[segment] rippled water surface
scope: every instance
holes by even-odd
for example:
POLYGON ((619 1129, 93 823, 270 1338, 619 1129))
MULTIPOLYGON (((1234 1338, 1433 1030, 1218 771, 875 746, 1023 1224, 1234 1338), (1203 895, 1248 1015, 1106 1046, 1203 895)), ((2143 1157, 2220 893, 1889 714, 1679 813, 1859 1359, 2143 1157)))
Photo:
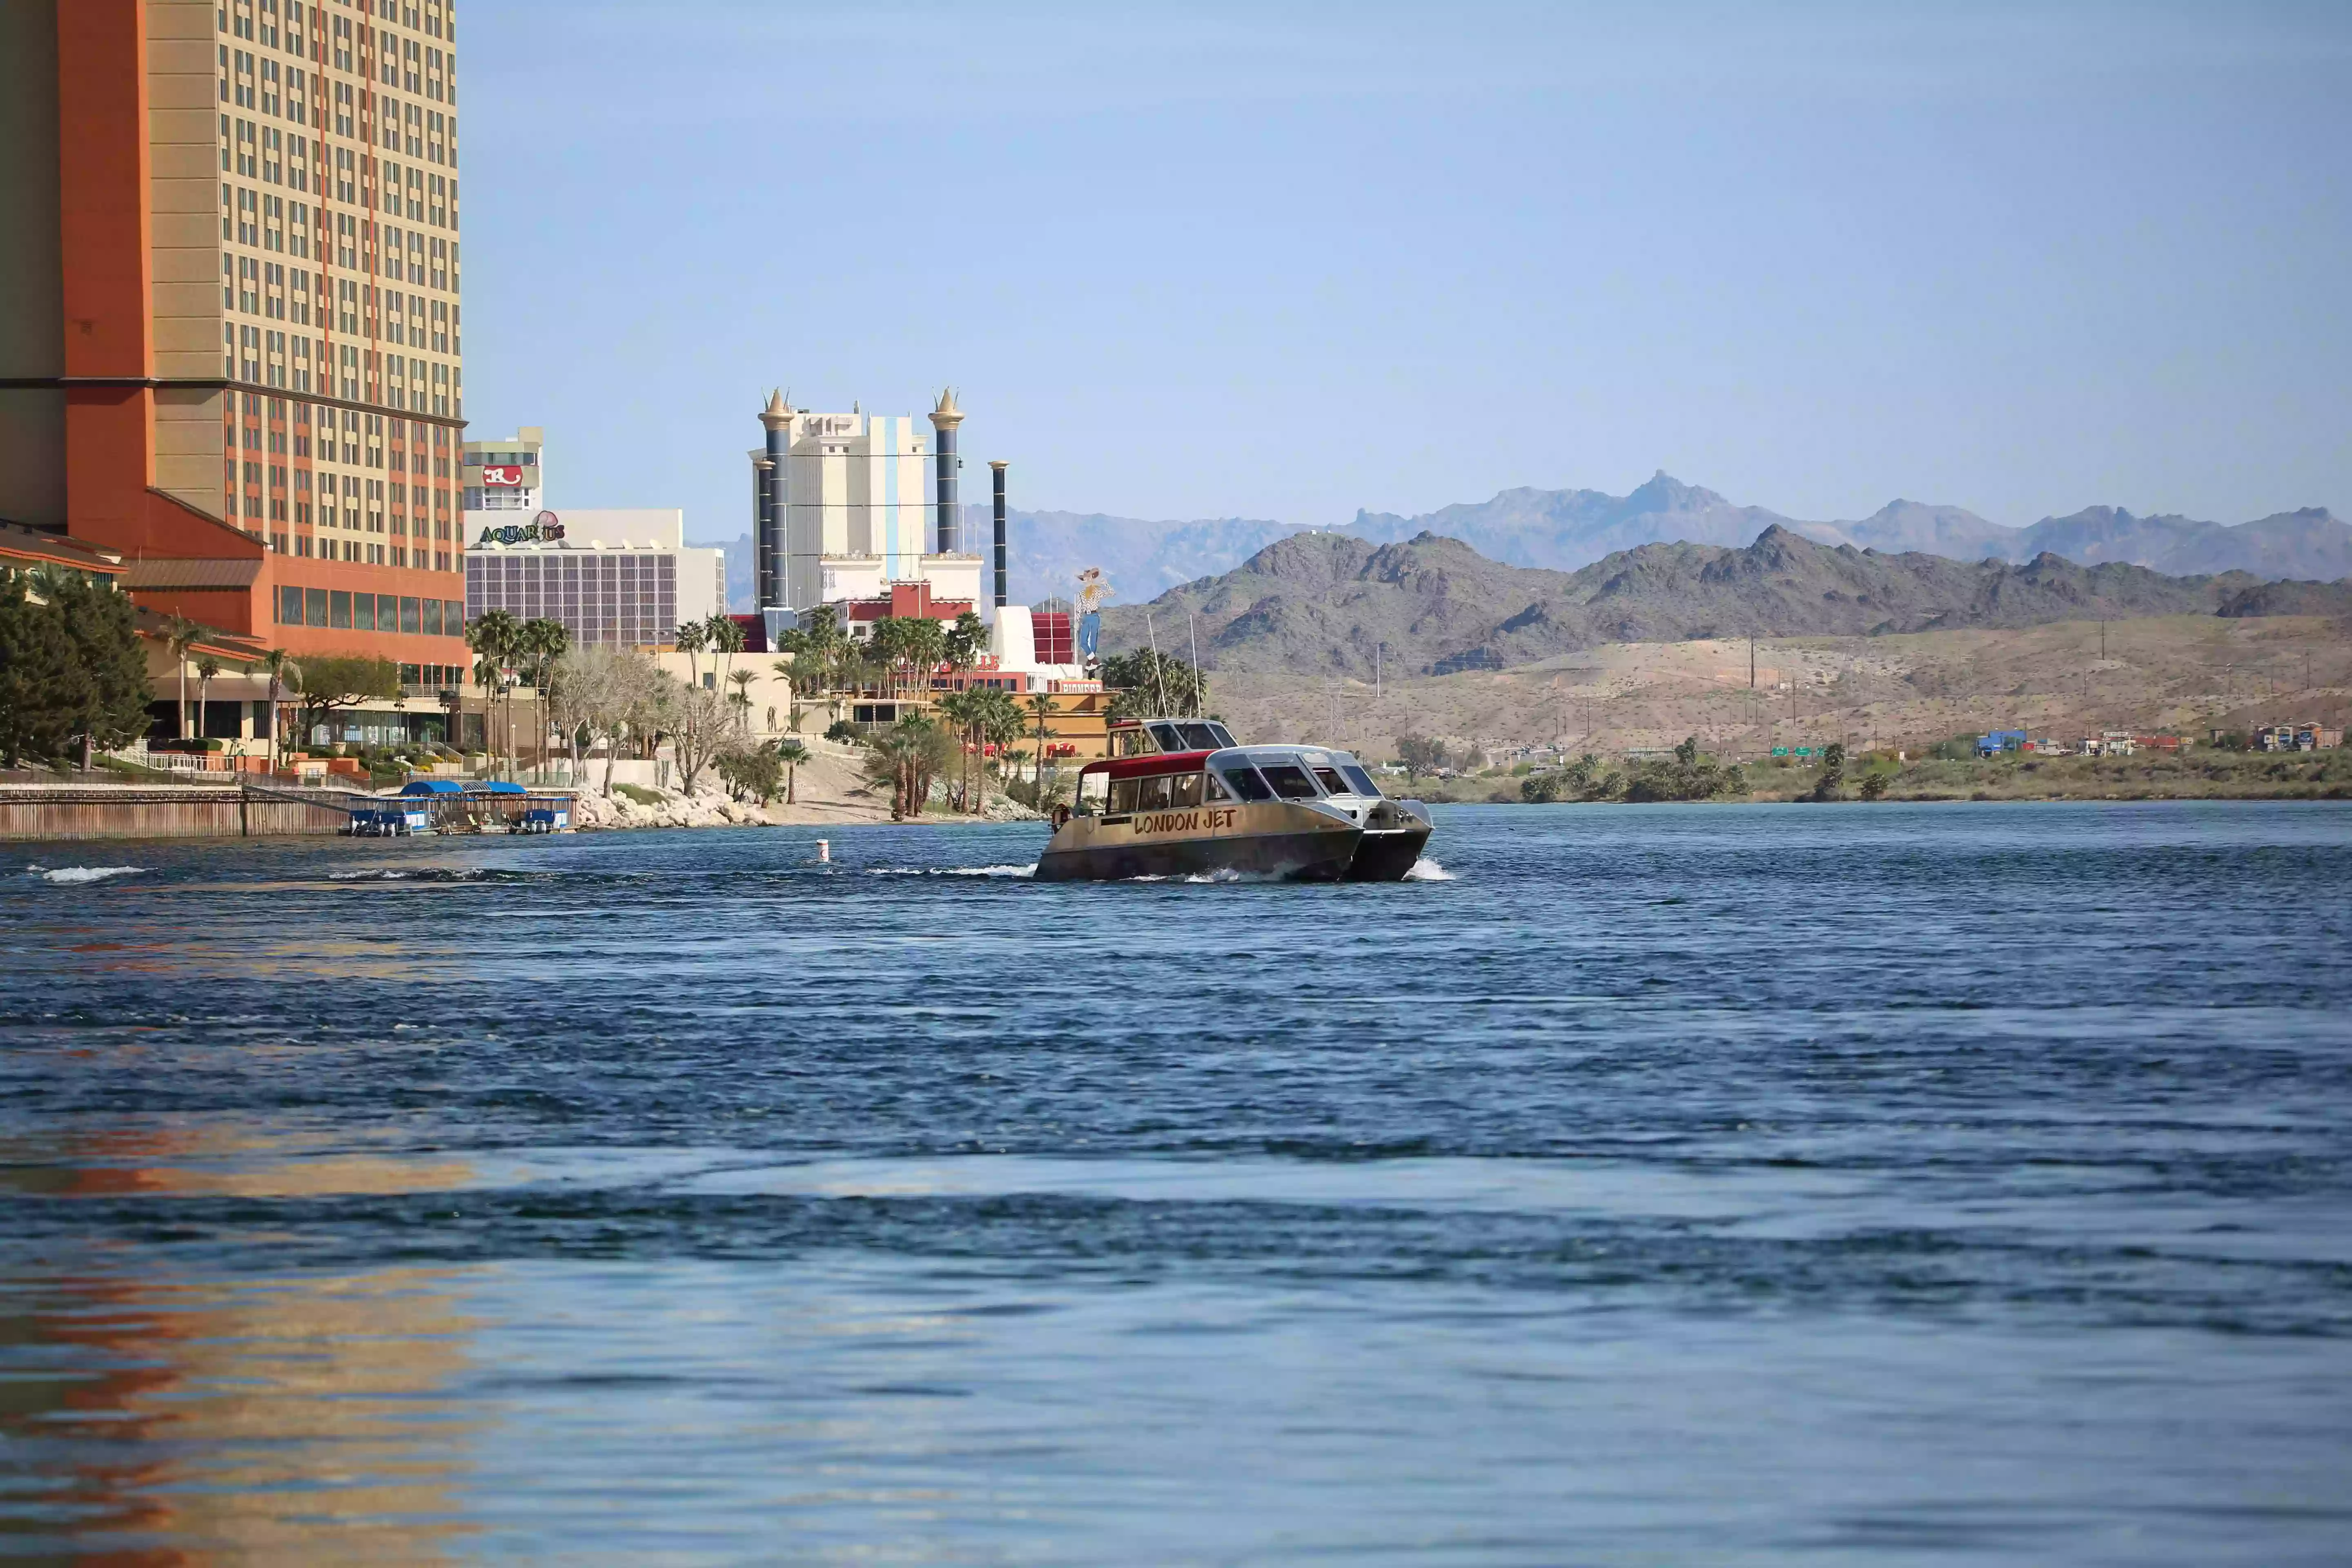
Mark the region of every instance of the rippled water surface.
POLYGON ((1384 887, 1030 883, 1035 828, 830 829, 834 863, 814 864, 814 829, 620 834, 548 840, 14 846, 0 881, 0 1556, 149 1563, 499 1560, 1013 1563, 2345 1563, 2352 1541, 2352 811, 2330 805, 1479 809, 1443 813, 1427 879, 1384 887))

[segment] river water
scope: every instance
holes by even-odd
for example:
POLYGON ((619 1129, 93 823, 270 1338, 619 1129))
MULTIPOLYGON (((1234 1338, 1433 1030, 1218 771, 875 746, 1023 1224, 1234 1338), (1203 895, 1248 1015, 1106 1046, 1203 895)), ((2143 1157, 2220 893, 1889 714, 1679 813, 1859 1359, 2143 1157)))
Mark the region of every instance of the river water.
POLYGON ((2336 805, 1444 808, 1422 879, 1383 887, 1032 883, 1034 827, 713 830, 524 840, 16 846, 0 900, 0 1560, 961 1563, 2345 1563, 2352 1546, 2352 811, 2336 805))

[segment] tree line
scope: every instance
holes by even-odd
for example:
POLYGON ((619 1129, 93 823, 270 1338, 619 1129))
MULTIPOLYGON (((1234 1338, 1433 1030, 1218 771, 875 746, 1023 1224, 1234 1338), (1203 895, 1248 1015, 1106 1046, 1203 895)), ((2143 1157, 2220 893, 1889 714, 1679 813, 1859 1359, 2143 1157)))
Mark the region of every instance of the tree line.
POLYGON ((13 767, 31 763, 61 766, 79 754, 124 745, 146 733, 151 693, 130 597, 81 574, 38 569, 10 574, 0 589, 0 762, 13 767))

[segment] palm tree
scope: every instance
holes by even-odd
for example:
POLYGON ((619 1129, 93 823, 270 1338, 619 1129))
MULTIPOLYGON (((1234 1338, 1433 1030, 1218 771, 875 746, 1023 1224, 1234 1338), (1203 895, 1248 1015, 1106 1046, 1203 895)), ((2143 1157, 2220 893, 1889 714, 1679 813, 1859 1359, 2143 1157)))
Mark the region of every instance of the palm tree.
POLYGON ((746 639, 742 626, 724 613, 715 613, 705 621, 710 647, 727 661, 721 668, 721 680, 731 679, 731 658, 743 650, 746 639))
POLYGON ((796 769, 799 764, 807 761, 810 754, 806 745, 796 740, 784 740, 776 745, 776 753, 786 767, 787 805, 796 804, 796 769))
POLYGON ((200 625, 174 613, 164 623, 164 641, 167 651, 178 668, 179 689, 176 739, 188 739, 187 687, 189 652, 202 636, 200 625))
POLYGON ((1024 721, 1017 705, 1009 693, 998 689, 984 689, 976 693, 979 699, 976 724, 982 744, 980 777, 981 808, 984 809, 986 787, 986 746, 995 745, 1001 754, 1005 747, 1021 737, 1024 729, 1024 721))
MULTIPOLYGON (((493 694, 504 689, 506 669, 518 650, 522 624, 509 612, 494 608, 469 624, 464 636, 468 646, 478 656, 475 670, 477 679, 485 689, 485 718, 488 724, 493 694)), ((511 711, 508 711, 507 740, 511 750, 511 711)))
POLYGON ((948 662, 959 669, 971 668, 977 661, 987 642, 988 633, 985 625, 975 612, 968 610, 960 614, 952 626, 945 631, 945 655, 948 662))
POLYGON ((196 660, 196 670, 199 679, 199 689, 196 728, 201 734, 208 710, 208 693, 211 680, 220 673, 222 661, 207 652, 196 660))
POLYGON ((894 699, 898 691, 896 680, 898 667, 905 653, 905 633, 908 623, 897 617, 884 616, 874 621, 866 642, 866 653, 880 667, 883 679, 883 696, 894 699))
POLYGON ((958 738, 957 749, 960 766, 959 798, 965 809, 970 809, 970 779, 972 752, 981 709, 980 691, 967 688, 949 693, 935 705, 938 715, 951 725, 958 738))
POLYGON ((515 651, 528 660, 538 707, 537 744, 541 770, 545 767, 545 734, 547 727, 550 673, 555 662, 569 649, 571 639, 567 629, 561 621, 546 617, 535 617, 518 627, 515 651))
POLYGON ((1040 803, 1044 798, 1045 773, 1049 720, 1055 715, 1055 710, 1050 695, 1041 692, 1029 696, 1025 705, 1035 724, 1035 783, 1040 803))
POLYGON ((699 685, 698 655, 709 646, 709 629, 708 620, 697 620, 686 623, 677 627, 674 635, 674 645, 678 651, 687 655, 689 661, 690 684, 699 685))
POLYGON ((726 679, 736 689, 729 700, 738 710, 739 721, 745 731, 749 733, 749 716, 753 702, 747 689, 755 677, 755 672, 748 670, 731 672, 726 679))
POLYGON ((270 745, 269 755, 271 770, 275 773, 280 729, 280 702, 285 688, 300 679, 300 670, 289 652, 282 648, 272 648, 261 657, 260 667, 269 676, 269 714, 270 745))
POLYGON ((928 700, 936 668, 945 658, 947 651, 946 628, 937 620, 926 616, 909 618, 903 623, 903 656, 910 667, 910 672, 918 682, 917 696, 928 700))

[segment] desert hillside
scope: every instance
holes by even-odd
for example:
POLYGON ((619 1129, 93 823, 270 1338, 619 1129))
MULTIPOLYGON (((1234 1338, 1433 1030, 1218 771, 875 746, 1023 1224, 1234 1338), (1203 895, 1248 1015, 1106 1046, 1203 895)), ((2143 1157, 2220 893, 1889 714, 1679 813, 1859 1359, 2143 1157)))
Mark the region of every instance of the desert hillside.
POLYGON ((2352 685, 2352 633, 2342 620, 2321 616, 2240 618, 2184 615, 2109 621, 2103 629, 2096 621, 2070 621, 2019 629, 1962 629, 1891 636, 1759 639, 1756 689, 1748 688, 1749 645, 1744 638, 1611 642, 1524 668, 1384 679, 1377 695, 1368 678, 1219 671, 1211 680, 1214 705, 1246 740, 1327 739, 1376 758, 1392 757, 1398 734, 1418 734, 1503 749, 1559 742, 1605 753, 1699 735, 1711 751, 1738 756, 1830 740, 1912 747, 1996 725, 2072 738, 2093 729, 2182 730, 2318 718, 2342 722, 2352 685))

